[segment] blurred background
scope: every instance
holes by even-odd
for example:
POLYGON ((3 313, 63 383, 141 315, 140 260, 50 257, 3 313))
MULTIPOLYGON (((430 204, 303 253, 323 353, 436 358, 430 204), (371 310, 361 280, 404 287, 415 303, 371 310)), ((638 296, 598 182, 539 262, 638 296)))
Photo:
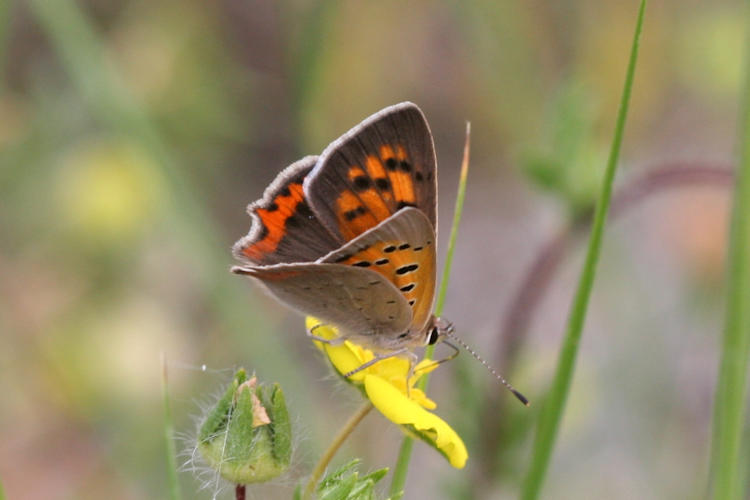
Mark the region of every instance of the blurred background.
MULTIPOLYGON (((467 195, 445 310, 461 335, 533 401, 524 409, 466 354, 435 372, 429 394, 439 404, 437 413, 461 433, 471 455, 465 470, 455 470, 430 447, 416 443, 405 498, 516 498, 526 468, 536 414, 553 370, 586 239, 587 221, 610 144, 638 2, 563 1, 383 2, 196 0, 13 0, 0 3, 0 430, 0 477, 9 499, 166 498, 160 354, 166 354, 185 498, 210 499, 215 490, 211 474, 192 458, 196 421, 239 365, 283 386, 293 418, 297 445, 292 470, 273 484, 249 491, 250 498, 287 498, 359 402, 359 395, 336 380, 304 334, 302 319, 262 294, 252 282, 230 274, 232 243, 250 229, 245 210, 282 168, 304 155, 319 153, 328 143, 381 107, 409 99, 423 108, 434 134, 439 166, 441 263, 455 196, 465 122, 472 122, 472 153, 467 195)), ((547 498, 703 498, 706 491, 712 396, 723 310, 723 267, 745 23, 742 1, 663 0, 649 4, 616 190, 620 208, 609 225, 566 414, 544 491, 547 498)), ((333 464, 362 456, 364 470, 394 465, 402 435, 398 429, 374 412, 362 423, 333 464)))

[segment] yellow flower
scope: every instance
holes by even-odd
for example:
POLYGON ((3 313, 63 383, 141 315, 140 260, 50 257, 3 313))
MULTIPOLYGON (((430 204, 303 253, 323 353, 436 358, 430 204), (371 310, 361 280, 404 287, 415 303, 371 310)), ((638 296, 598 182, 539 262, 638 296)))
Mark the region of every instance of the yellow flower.
MULTIPOLYGON (((416 365, 413 376, 407 381, 410 365, 409 360, 391 356, 353 374, 345 380, 359 388, 370 401, 386 418, 399 425, 408 434, 423 440, 439 451, 456 468, 463 468, 468 457, 465 445, 456 432, 444 421, 434 414, 428 411, 436 408, 436 404, 421 390, 416 388, 415 384, 421 376, 432 371, 437 365, 431 360, 422 360, 416 365)), ((341 375, 354 371, 375 356, 373 352, 349 341, 334 345, 314 340, 317 347, 325 353, 336 371, 341 375)), ((337 338, 338 334, 336 328, 322 323, 314 317, 306 317, 306 327, 310 330, 315 329, 313 335, 327 339, 337 338)))

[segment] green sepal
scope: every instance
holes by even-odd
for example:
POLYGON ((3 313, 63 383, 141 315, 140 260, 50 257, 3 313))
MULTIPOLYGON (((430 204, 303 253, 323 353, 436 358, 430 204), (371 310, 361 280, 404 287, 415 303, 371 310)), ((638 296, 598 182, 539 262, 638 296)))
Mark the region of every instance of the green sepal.
POLYGON ((282 389, 278 384, 274 384, 270 400, 271 404, 266 407, 268 411, 272 424, 271 430, 273 433, 273 457, 279 463, 285 464, 285 468, 290 463, 292 452, 292 441, 291 424, 282 389))

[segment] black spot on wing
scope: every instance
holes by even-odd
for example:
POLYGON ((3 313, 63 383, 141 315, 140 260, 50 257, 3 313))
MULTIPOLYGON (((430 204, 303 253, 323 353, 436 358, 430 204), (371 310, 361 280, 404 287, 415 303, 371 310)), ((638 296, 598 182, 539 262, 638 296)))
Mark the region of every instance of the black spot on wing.
POLYGON ((367 190, 371 187, 372 183, 370 178, 364 175, 361 175, 354 178, 352 182, 353 182, 354 190, 358 192, 362 192, 367 190))
POLYGON ((416 264, 411 264, 403 266, 400 267, 396 269, 396 274, 398 275, 402 275, 416 271, 419 267, 419 265, 415 263, 416 264))
POLYGON ((379 178, 375 179, 375 184, 378 190, 382 192, 385 191, 389 190, 391 186, 389 179, 385 178, 379 178))
POLYGON ((365 214, 366 212, 365 208, 361 206, 360 206, 355 209, 354 209, 344 212, 344 217, 347 221, 351 221, 360 216, 365 214))

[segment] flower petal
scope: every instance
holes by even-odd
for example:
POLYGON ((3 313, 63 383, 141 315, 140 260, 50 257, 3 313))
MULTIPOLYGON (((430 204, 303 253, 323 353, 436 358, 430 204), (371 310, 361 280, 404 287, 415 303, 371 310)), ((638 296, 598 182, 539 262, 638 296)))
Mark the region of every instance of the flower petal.
POLYGON ((444 421, 435 415, 425 410, 385 380, 375 375, 368 375, 364 376, 365 391, 372 404, 388 419, 405 427, 406 431, 415 433, 421 438, 433 446, 447 458, 452 466, 460 469, 465 465, 468 455, 465 445, 456 432, 444 421))
MULTIPOLYGON (((372 358, 372 354, 358 346, 347 341, 337 345, 329 344, 316 340, 314 340, 315 345, 325 353, 336 370, 342 375, 353 371, 372 358)), ((310 331, 315 327, 314 335, 330 340, 338 338, 338 333, 335 327, 323 324, 315 318, 307 316, 306 321, 306 326, 310 331)), ((361 370, 346 379, 350 382, 361 382, 365 374, 361 370)))

